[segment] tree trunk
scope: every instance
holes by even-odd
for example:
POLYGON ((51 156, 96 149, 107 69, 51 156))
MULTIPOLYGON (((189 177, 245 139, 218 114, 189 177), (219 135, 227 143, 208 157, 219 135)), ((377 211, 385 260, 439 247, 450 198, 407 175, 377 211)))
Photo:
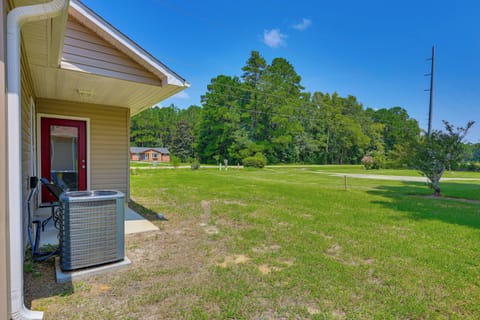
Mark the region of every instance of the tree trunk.
POLYGON ((441 190, 439 186, 438 187, 438 183, 436 184, 432 184, 432 187, 434 190, 433 196, 436 197, 440 197, 441 195, 441 190))

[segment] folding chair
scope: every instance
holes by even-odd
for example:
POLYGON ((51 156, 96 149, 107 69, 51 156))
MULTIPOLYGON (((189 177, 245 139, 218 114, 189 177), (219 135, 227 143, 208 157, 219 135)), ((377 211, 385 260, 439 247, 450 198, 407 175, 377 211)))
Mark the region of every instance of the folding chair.
POLYGON ((55 211, 59 206, 60 208, 60 197, 64 190, 58 186, 56 184, 52 183, 45 178, 41 178, 40 180, 41 182, 46 188, 53 197, 54 197, 55 201, 51 202, 50 203, 45 205, 41 205, 40 207, 50 207, 51 209, 51 213, 50 217, 43 221, 42 222, 42 231, 44 231, 45 227, 48 223, 49 221, 53 219, 55 211))
MULTIPOLYGON (((51 207, 52 212, 51 216, 44 220, 34 219, 32 212, 32 208, 35 194, 37 192, 38 182, 38 177, 34 176, 30 178, 30 193, 27 200, 28 218, 28 234, 32 252, 32 259, 37 262, 44 261, 48 259, 52 256, 58 253, 58 248, 52 251, 42 251, 40 248, 40 225, 43 232, 47 223, 51 220, 55 220, 55 211, 60 204, 59 202, 51 202, 51 204, 39 206, 42 207, 51 207)), ((57 200, 63 190, 52 184, 46 179, 41 179, 42 184, 46 185, 47 189, 57 200)))

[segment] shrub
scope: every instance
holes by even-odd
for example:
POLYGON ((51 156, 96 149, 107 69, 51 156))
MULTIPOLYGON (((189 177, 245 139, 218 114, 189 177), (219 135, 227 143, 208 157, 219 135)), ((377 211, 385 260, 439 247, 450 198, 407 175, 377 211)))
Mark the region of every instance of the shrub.
POLYGON ((174 156, 171 156, 171 163, 175 169, 176 168, 179 167, 180 163, 181 165, 181 161, 178 157, 174 156))
POLYGON ((366 170, 372 169, 373 165, 373 158, 371 156, 367 155, 365 155, 361 160, 361 162, 364 166, 366 170))
POLYGON ((200 168, 200 164, 199 160, 195 159, 191 162, 191 169, 194 170, 198 170, 200 168))
POLYGON ((361 163, 364 165, 367 170, 374 169, 380 169, 384 167, 385 167, 386 160, 384 154, 379 152, 375 152, 371 155, 366 155, 361 159, 361 163))
POLYGON ((267 161, 264 155, 260 153, 258 153, 254 155, 256 156, 247 157, 242 160, 243 166, 245 167, 249 167, 262 168, 266 165, 267 161))
POLYGON ((466 171, 479 172, 480 170, 480 162, 463 162, 459 164, 458 165, 455 169, 459 171, 466 171))
POLYGON ((468 167, 469 169, 469 171, 473 171, 477 172, 480 171, 480 162, 471 162, 468 167))

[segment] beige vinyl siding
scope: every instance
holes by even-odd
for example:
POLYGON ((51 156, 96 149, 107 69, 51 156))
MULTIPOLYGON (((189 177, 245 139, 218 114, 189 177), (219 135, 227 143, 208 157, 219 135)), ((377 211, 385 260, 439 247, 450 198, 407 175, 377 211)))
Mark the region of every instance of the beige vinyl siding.
POLYGON ((61 68, 78 71, 130 81, 159 86, 161 85, 161 80, 153 74, 124 54, 73 18, 69 16, 67 24, 62 57, 61 62, 61 68))
POLYGON ((27 60, 26 60, 23 48, 22 47, 21 66, 21 140, 22 146, 21 145, 22 154, 22 195, 24 235, 24 247, 26 247, 28 243, 27 225, 28 221, 27 200, 29 192, 29 177, 34 174, 31 168, 35 155, 31 153, 33 143, 35 143, 35 139, 32 135, 32 123, 31 119, 36 116, 31 111, 31 105, 30 101, 34 100, 34 95, 30 72, 27 66, 27 60))
POLYGON ((90 154, 86 157, 91 160, 89 164, 90 168, 90 187, 92 190, 105 189, 114 189, 124 192, 127 200, 129 196, 129 122, 130 115, 129 109, 125 108, 75 103, 63 101, 39 99, 37 102, 37 113, 55 116, 61 116, 83 118, 89 118, 90 146, 89 145, 90 154))

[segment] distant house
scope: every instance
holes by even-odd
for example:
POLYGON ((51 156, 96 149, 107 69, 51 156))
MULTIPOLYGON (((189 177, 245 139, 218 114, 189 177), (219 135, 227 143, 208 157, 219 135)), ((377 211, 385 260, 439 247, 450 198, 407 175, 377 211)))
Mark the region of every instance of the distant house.
POLYGON ((131 161, 147 161, 170 162, 170 153, 167 148, 153 147, 130 147, 130 157, 131 161))

